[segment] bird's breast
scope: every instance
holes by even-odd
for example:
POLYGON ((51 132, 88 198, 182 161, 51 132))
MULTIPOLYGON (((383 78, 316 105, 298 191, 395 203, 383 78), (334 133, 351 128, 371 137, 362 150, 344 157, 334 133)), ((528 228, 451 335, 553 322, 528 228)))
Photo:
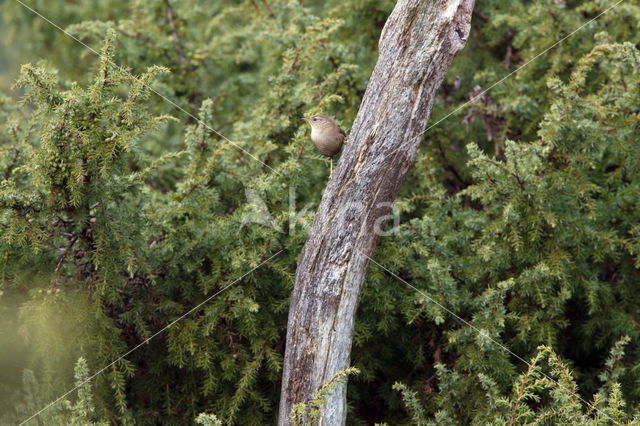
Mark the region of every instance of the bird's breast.
POLYGON ((311 137, 312 141, 320 153, 324 154, 322 155, 332 156, 336 155, 341 149, 344 138, 342 134, 335 132, 328 132, 320 131, 316 129, 312 129, 311 133, 311 137))

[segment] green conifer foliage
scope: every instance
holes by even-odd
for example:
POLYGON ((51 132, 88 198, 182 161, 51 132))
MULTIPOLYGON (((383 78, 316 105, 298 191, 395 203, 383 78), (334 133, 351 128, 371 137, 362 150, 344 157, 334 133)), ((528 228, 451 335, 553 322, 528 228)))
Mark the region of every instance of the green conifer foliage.
MULTIPOLYGON (((335 117, 346 130, 354 118, 377 55, 377 40, 394 1, 196 0, 29 2, 30 6, 100 53, 99 57, 13 0, 2 3, 4 37, 11 47, 7 73, 16 77, 15 88, 3 87, 0 104, 0 312, 29 354, 17 370, 0 376, 20 385, 0 385, 0 423, 21 421, 75 385, 82 385, 39 419, 46 424, 271 424, 276 418, 288 304, 298 256, 327 179, 329 162, 314 152, 302 116, 322 111, 335 117), (137 349, 86 384, 84 380, 137 345, 137 349), (165 330, 177 318, 231 283, 228 289, 165 330), (239 281, 233 282, 280 250, 284 251, 239 281)), ((490 424, 630 422, 638 418, 640 353, 637 287, 640 264, 640 114, 640 6, 627 0, 426 133, 425 143, 396 204, 402 220, 394 235, 381 238, 375 259, 419 292, 372 263, 359 310, 351 360, 360 373, 349 377, 349 424, 490 424)), ((431 118, 433 124, 613 4, 598 0, 532 2, 481 0, 477 4, 469 45, 452 66, 431 118)), ((317 421, 322 409, 322 395, 297 414, 317 421)))

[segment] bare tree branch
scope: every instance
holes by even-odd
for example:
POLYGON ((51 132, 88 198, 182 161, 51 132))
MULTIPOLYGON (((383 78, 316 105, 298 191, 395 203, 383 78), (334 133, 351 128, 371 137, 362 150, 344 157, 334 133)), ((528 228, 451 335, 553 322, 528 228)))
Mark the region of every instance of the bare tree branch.
MULTIPOLYGON (((463 48, 468 37, 474 0, 399 0, 384 27, 379 44, 380 54, 342 157, 326 188, 307 242, 299 261, 289 315, 279 417, 279 425, 289 425, 291 409, 295 403, 306 403, 321 386, 349 365, 353 328, 359 295, 368 264, 367 256, 371 255, 378 239, 376 229, 381 218, 388 214, 402 182, 413 162, 438 89, 454 56, 463 48)), ((346 385, 340 384, 328 398, 321 424, 333 426, 345 423, 346 415, 346 385)))

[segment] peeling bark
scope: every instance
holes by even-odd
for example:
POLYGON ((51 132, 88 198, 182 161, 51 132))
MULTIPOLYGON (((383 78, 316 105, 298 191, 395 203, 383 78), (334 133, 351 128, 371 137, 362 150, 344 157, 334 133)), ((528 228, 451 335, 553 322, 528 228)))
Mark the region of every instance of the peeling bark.
MULTIPOLYGON (((368 264, 367 256, 371 255, 377 242, 376 222, 389 213, 407 171, 412 165, 438 89, 454 56, 463 48, 468 37, 474 0, 399 0, 384 27, 379 44, 380 54, 340 161, 325 190, 306 244, 299 260, 289 314, 279 416, 279 425, 289 425, 291 409, 295 403, 307 403, 318 389, 338 372, 349 366, 353 327, 360 292, 368 264)), ((335 426, 346 421, 346 384, 339 384, 327 399, 321 424, 335 426)))

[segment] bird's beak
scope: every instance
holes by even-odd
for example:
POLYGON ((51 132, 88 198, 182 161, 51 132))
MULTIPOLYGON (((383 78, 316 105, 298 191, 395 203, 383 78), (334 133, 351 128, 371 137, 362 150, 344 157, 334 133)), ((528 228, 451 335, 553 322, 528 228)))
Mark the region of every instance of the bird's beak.
POLYGON ((303 117, 302 119, 305 121, 309 121, 310 119, 310 117, 303 117))

